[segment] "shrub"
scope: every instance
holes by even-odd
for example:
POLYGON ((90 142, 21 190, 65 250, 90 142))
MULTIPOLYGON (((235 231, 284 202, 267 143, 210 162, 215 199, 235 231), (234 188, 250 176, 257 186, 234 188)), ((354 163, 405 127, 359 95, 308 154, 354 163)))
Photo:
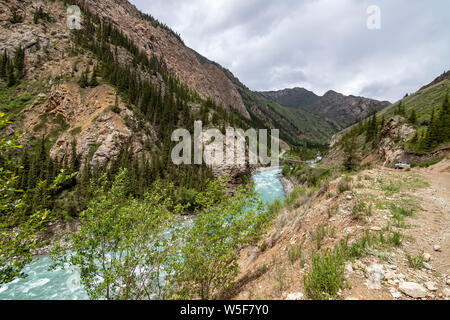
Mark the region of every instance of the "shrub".
POLYGON ((402 245, 402 241, 403 235, 399 232, 395 231, 397 232, 392 232, 389 237, 389 242, 395 246, 397 246, 398 247, 402 245))
POLYGON ((352 190, 351 189, 350 183, 344 179, 341 179, 337 186, 339 194, 344 192, 352 190))
POLYGON ((415 256, 414 257, 408 254, 407 255, 407 259, 409 263, 410 266, 415 269, 422 269, 424 266, 424 253, 422 250, 422 252, 415 256))
POLYGON ((275 214, 274 215, 279 213, 283 207, 283 203, 280 199, 276 199, 274 202, 268 205, 268 210, 271 214, 275 214))
POLYGON ((292 245, 289 250, 288 254, 290 262, 293 264, 298 260, 300 259, 303 266, 303 262, 302 255, 303 257, 302 245, 303 247, 303 242, 301 243, 296 245, 292 245))
POLYGON ((316 242, 316 246, 317 250, 320 250, 323 240, 326 236, 327 232, 327 225, 323 223, 317 226, 315 231, 311 232, 312 239, 316 242))
POLYGON ((312 269, 304 277, 304 284, 307 296, 311 299, 316 300, 327 300, 335 298, 339 290, 343 287, 345 282, 344 271, 344 264, 345 260, 343 251, 340 247, 336 247, 333 251, 329 249, 325 252, 321 254, 319 253, 314 254, 312 258, 312 269))

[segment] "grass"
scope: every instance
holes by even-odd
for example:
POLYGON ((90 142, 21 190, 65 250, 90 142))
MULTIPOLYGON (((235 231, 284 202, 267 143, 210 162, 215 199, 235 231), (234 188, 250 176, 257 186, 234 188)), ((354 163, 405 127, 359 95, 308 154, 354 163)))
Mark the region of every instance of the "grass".
POLYGON ((407 254, 407 259, 410 266, 411 267, 415 269, 422 269, 424 266, 424 253, 422 250, 422 252, 415 256, 410 256, 412 255, 407 254))
POLYGON ((289 261, 293 264, 297 261, 299 260, 301 261, 301 265, 304 266, 303 253, 303 247, 305 240, 305 238, 301 243, 297 244, 291 246, 288 252, 289 261))
POLYGON ((368 206, 364 201, 360 200, 358 200, 356 204, 353 207, 352 211, 352 215, 353 219, 364 219, 371 216, 373 207, 372 203, 368 206))
POLYGON ((345 254, 341 247, 337 247, 333 250, 329 249, 322 253, 315 253, 312 258, 312 269, 303 278, 306 295, 311 299, 316 300, 326 300, 335 299, 339 291, 345 284, 344 268, 345 254))
POLYGON ((350 182, 345 179, 341 179, 339 182, 337 187, 338 191, 340 194, 351 190, 351 187, 350 182))
POLYGON ((283 203, 280 199, 276 199, 274 202, 268 205, 268 211, 272 214, 276 215, 277 214, 284 208, 283 203))
POLYGON ((321 249, 323 240, 324 240, 327 234, 327 225, 324 223, 322 223, 317 226, 315 230, 310 232, 312 239, 316 244, 316 249, 319 250, 321 249))
POLYGON ((391 233, 387 241, 396 247, 400 247, 402 244, 403 235, 399 232, 395 231, 391 233))
POLYGON ((413 163, 412 162, 411 167, 415 168, 413 167, 427 168, 436 164, 442 161, 446 157, 440 157, 438 158, 421 162, 417 163, 413 163))

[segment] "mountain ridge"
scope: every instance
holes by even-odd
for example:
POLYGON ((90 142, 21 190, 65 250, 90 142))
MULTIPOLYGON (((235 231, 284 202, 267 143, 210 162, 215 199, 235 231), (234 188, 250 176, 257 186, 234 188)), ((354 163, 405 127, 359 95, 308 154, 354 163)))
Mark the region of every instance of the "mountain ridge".
POLYGON ((312 113, 325 117, 330 122, 342 129, 358 121, 358 119, 363 119, 373 112, 379 111, 387 107, 391 104, 389 101, 381 101, 353 95, 346 96, 333 90, 329 90, 322 96, 317 95, 313 92, 303 88, 296 87, 291 89, 284 89, 276 91, 272 91, 260 92, 263 96, 283 105, 293 108, 300 108, 312 113))

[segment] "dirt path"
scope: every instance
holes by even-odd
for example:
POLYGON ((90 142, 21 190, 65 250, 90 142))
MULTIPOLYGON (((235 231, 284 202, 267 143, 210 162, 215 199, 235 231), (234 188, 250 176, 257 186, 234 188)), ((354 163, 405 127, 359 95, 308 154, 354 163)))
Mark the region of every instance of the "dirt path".
POLYGON ((441 274, 450 274, 450 173, 444 172, 436 172, 431 169, 423 169, 415 171, 430 184, 430 187, 419 190, 415 195, 421 199, 421 206, 423 210, 417 213, 416 217, 413 222, 413 226, 404 233, 414 238, 414 241, 405 244, 416 250, 423 250, 432 256, 431 264, 434 270, 441 274), (437 245, 441 247, 441 251, 435 251, 434 248, 437 245))

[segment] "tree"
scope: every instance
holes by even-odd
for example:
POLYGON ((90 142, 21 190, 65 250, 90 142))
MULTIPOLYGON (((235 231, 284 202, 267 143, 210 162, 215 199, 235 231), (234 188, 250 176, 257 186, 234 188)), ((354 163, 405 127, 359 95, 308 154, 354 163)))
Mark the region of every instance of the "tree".
POLYGON ((225 198, 223 181, 212 181, 208 186, 207 191, 197 196, 197 201, 203 209, 193 223, 192 227, 187 229, 185 235, 181 237, 184 243, 181 249, 181 257, 178 264, 176 275, 177 290, 174 297, 185 299, 213 299, 220 298, 232 285, 238 273, 237 254, 240 248, 256 241, 258 235, 270 218, 269 214, 255 192, 253 186, 246 188, 240 187, 232 198, 225 198), (213 200, 217 197, 222 200, 218 202, 213 200))
POLYGON ((17 71, 16 77, 19 79, 23 78, 25 74, 25 50, 20 46, 16 48, 14 56, 14 67, 17 71))
POLYGON ((81 281, 91 299, 126 300, 136 300, 157 298, 162 299, 167 296, 170 273, 164 278, 164 270, 170 270, 170 264, 173 260, 171 242, 176 240, 164 233, 175 221, 175 215, 169 209, 172 203, 171 198, 166 196, 169 191, 157 182, 152 189, 142 200, 130 198, 127 192, 128 184, 128 173, 125 168, 119 172, 110 188, 105 174, 100 180, 98 184, 92 184, 91 188, 94 195, 87 208, 81 215, 81 229, 79 233, 73 235, 69 240, 72 247, 72 252, 69 257, 64 248, 58 245, 53 249, 51 256, 55 261, 55 267, 68 263, 81 269, 81 281))
POLYGON ((345 142, 343 150, 344 150, 345 158, 343 165, 344 165, 345 170, 350 171, 352 171, 356 169, 356 168, 359 164, 359 158, 356 153, 357 147, 356 138, 353 136, 345 142))
POLYGON ((7 83, 8 87, 12 87, 13 86, 17 83, 15 74, 14 73, 14 66, 13 68, 12 64, 8 63, 7 70, 7 83))
POLYGON ((89 81, 89 85, 90 87, 94 87, 98 86, 99 82, 98 84, 97 75, 97 67, 96 65, 93 69, 93 71, 91 77, 89 81))
MULTIPOLYGON (((13 173, 20 170, 17 164, 10 159, 10 153, 15 150, 22 149, 22 145, 17 144, 16 138, 20 136, 16 134, 14 139, 0 139, 0 253, 0 285, 11 282, 18 277, 26 277, 27 275, 23 272, 23 268, 33 260, 32 256, 35 250, 41 245, 35 241, 36 236, 42 232, 49 213, 49 211, 41 207, 31 213, 25 220, 23 214, 29 204, 26 199, 27 194, 23 194, 23 190, 17 188, 22 178, 13 173)), ((33 188, 32 192, 44 191, 53 192, 59 189, 60 185, 70 178, 62 172, 54 181, 41 181, 33 188)), ((0 112, 0 128, 4 127, 9 122, 6 116, 0 112)))
POLYGON ((417 123, 417 117, 415 109, 414 108, 411 112, 411 114, 409 118, 408 119, 409 122, 414 125, 417 123))
POLYGON ((78 83, 81 88, 85 88, 89 86, 88 76, 89 72, 89 67, 87 64, 86 68, 87 69, 83 71, 78 82, 78 83))

